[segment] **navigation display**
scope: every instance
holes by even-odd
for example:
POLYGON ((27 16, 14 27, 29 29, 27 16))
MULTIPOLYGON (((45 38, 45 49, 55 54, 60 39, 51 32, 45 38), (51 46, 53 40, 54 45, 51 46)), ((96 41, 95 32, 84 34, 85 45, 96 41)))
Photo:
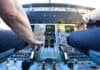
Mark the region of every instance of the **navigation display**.
POLYGON ((74 31, 74 26, 70 25, 65 25, 65 32, 70 32, 74 31))

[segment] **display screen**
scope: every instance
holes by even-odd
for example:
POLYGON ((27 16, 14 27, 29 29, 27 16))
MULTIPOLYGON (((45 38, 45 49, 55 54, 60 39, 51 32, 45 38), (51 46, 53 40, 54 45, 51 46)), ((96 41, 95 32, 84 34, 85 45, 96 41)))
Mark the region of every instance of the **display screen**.
POLYGON ((54 32, 55 32, 55 26, 53 25, 46 25, 46 31, 49 32, 47 31, 54 32))
POLYGON ((74 26, 70 25, 66 25, 65 28, 65 32, 70 32, 74 31, 74 26))

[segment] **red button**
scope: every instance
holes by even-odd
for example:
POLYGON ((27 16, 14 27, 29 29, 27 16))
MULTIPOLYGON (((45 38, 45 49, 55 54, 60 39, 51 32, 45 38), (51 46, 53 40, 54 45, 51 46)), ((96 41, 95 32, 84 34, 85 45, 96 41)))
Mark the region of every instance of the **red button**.
POLYGON ((98 70, 98 68, 96 67, 91 67, 91 70, 98 70))

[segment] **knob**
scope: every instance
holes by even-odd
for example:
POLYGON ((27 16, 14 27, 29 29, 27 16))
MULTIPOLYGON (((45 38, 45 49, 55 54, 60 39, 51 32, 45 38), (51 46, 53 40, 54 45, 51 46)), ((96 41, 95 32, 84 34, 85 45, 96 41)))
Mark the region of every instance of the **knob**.
POLYGON ((70 70, 73 70, 74 66, 75 65, 71 62, 72 63, 68 63, 68 66, 70 70))
POLYGON ((25 61, 23 62, 22 63, 22 70, 29 70, 30 67, 32 63, 31 61, 25 61))

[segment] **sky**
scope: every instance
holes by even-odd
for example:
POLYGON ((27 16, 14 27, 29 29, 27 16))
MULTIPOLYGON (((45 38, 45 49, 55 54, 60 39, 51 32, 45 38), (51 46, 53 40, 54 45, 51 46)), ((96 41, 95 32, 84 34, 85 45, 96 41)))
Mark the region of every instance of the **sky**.
MULTIPOLYGON (((64 3, 68 4, 66 3, 71 4, 79 5, 86 6, 95 8, 99 8, 100 4, 100 0, 51 0, 51 3, 64 3)), ((48 3, 50 1, 48 0, 20 0, 18 1, 22 4, 33 3, 48 3)))

